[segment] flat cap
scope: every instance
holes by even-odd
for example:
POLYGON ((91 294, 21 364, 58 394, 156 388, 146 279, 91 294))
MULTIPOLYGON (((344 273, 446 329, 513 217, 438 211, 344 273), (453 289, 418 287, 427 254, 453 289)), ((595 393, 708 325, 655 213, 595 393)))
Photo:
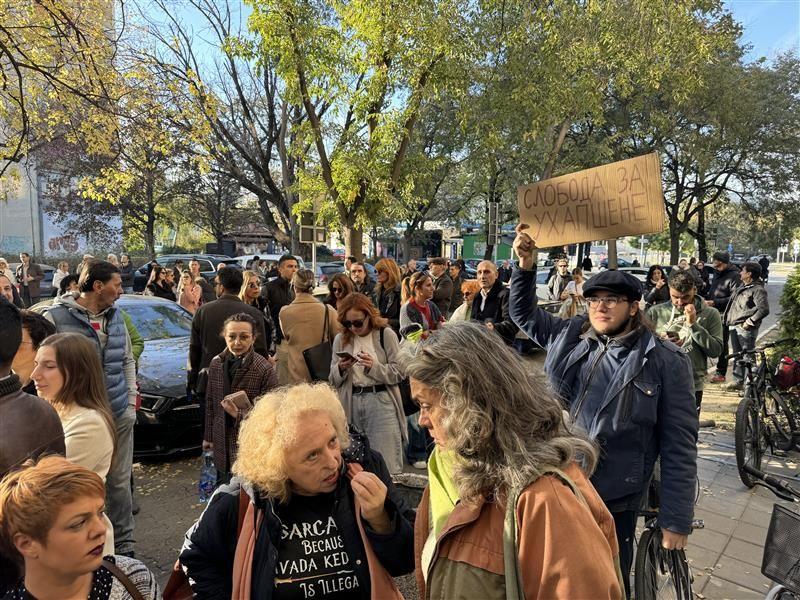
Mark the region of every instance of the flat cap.
POLYGON ((629 273, 616 270, 606 270, 595 275, 583 284, 583 297, 590 297, 592 293, 601 290, 615 293, 625 297, 632 301, 637 301, 641 299, 642 295, 642 286, 639 280, 629 273))

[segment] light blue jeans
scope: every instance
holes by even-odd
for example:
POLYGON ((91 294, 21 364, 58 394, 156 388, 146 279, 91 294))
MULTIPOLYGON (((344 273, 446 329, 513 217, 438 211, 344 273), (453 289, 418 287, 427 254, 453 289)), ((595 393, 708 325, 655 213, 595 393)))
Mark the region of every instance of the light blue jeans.
POLYGON ((382 455, 391 475, 402 473, 403 469, 403 449, 401 425, 398 420, 394 402, 390 392, 385 391, 374 393, 369 392, 352 395, 352 424, 366 434, 372 448, 382 455))
POLYGON ((115 554, 132 553, 134 549, 134 541, 133 537, 134 523, 132 508, 131 478, 133 454, 133 432, 137 414, 132 406, 128 406, 125 413, 115 418, 116 432, 116 439, 114 459, 106 478, 106 511, 114 529, 115 554))

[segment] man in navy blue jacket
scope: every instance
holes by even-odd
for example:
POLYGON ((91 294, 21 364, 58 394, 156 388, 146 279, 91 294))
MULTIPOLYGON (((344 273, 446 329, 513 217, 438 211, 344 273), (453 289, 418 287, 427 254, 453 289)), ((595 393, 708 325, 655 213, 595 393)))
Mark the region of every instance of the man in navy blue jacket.
POLYGON ((605 271, 584 282, 583 293, 588 305, 588 314, 564 320, 537 307, 536 290, 537 250, 524 225, 518 225, 514 248, 520 259, 511 278, 509 310, 511 317, 524 333, 546 350, 545 372, 569 410, 573 422, 582 428, 601 446, 601 460, 591 480, 614 517, 620 552, 621 567, 627 589, 633 553, 633 543, 637 511, 652 474, 656 459, 661 457, 660 522, 665 548, 684 548, 691 529, 695 491, 698 422, 693 391, 693 378, 689 359, 679 347, 654 335, 640 307, 641 285, 634 276, 614 270, 605 271))

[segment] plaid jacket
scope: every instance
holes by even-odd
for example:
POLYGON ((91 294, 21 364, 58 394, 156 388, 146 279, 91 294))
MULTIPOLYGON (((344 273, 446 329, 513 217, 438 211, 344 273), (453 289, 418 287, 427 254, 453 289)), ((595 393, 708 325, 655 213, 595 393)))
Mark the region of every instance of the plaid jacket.
POLYGON ((238 432, 241 418, 234 418, 227 414, 221 405, 222 399, 227 395, 240 390, 246 393, 251 402, 255 402, 258 398, 278 386, 277 371, 264 357, 252 350, 245 356, 241 365, 237 371, 232 382, 228 381, 225 372, 225 360, 231 355, 227 349, 212 359, 209 367, 206 394, 206 406, 204 439, 214 444, 213 455, 216 468, 222 472, 229 473, 236 457, 238 432))

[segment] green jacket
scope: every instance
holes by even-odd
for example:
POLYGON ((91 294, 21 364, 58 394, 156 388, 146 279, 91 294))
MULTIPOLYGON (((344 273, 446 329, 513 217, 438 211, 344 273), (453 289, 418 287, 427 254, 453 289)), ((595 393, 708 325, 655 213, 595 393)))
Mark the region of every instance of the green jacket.
POLYGON ((673 306, 671 302, 666 302, 651 306, 646 312, 647 316, 654 322, 657 334, 661 337, 666 337, 667 331, 678 335, 678 343, 688 355, 692 364, 695 392, 703 389, 704 383, 708 368, 707 359, 719 357, 724 351, 722 340, 722 323, 720 314, 718 310, 705 304, 700 297, 696 295, 695 306, 697 310, 697 318, 694 324, 687 326, 684 314, 673 306))
POLYGON ((125 326, 130 336, 132 353, 137 366, 138 368, 138 360, 144 349, 144 340, 138 332, 129 315, 124 310, 120 309, 120 312, 123 318, 125 326))

